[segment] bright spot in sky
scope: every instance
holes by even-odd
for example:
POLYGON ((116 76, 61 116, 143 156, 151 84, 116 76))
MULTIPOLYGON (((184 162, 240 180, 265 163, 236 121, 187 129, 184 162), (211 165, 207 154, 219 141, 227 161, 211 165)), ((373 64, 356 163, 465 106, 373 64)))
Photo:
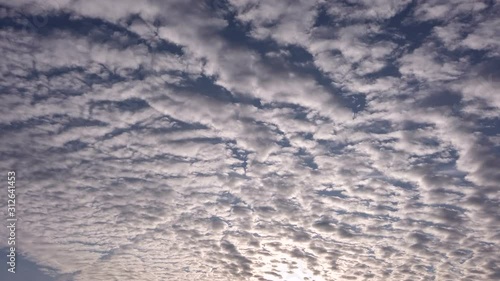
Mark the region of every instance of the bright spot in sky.
POLYGON ((303 262, 298 261, 296 265, 295 263, 295 268, 290 269, 288 265, 283 263, 279 264, 276 268, 277 273, 283 277, 280 278, 270 274, 266 275, 265 277, 270 280, 283 281, 283 280, 290 281, 304 281, 308 280, 321 281, 325 280, 320 276, 315 276, 311 270, 307 268, 307 265, 303 262))

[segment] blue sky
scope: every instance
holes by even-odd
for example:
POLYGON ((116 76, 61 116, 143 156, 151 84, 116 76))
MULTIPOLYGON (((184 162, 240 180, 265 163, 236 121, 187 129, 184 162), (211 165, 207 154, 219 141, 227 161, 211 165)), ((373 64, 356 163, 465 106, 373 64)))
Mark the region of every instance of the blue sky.
MULTIPOLYGON (((500 276, 500 215, 499 211, 500 153, 500 8, 496 1, 396 1, 388 0, 366 1, 158 0, 142 1, 18 0, 0 2, 0 48, 2 53, 0 87, 3 111, 0 117, 0 170, 18 172, 18 275, 0 272, 0 280, 87 280, 319 280, 498 280, 500 276)), ((0 237, 8 237, 7 230, 0 227, 0 237)), ((0 248, 5 249, 7 239, 0 239, 0 248)))

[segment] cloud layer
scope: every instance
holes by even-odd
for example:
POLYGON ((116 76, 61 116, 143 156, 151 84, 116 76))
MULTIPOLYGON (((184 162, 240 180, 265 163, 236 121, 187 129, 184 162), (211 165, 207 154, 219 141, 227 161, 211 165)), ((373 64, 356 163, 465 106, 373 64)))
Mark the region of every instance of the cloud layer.
POLYGON ((499 7, 495 1, 263 1, 249 0, 211 1, 81 1, 58 0, 38 1, 0 1, 0 50, 2 54, 0 86, 4 112, 0 117, 0 150, 2 171, 17 170, 19 185, 19 237, 21 254, 60 280, 386 280, 498 280, 500 276, 500 171, 500 52, 499 7))

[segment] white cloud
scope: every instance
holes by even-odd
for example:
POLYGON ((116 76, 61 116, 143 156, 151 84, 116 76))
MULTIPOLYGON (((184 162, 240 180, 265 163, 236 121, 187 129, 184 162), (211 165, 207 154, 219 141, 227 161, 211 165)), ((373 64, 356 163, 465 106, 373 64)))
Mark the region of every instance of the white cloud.
MULTIPOLYGON (((237 1, 211 3, 220 9, 214 12, 208 3, 195 1, 141 2, 58 1, 58 12, 69 14, 67 26, 57 25, 56 17, 41 28, 19 30, 15 23, 0 29, 3 39, 0 49, 6 55, 0 66, 4 103, 10 113, 0 116, 2 170, 15 169, 19 172, 20 219, 19 252, 42 267, 50 267, 63 280, 192 280, 198 278, 214 280, 430 280, 493 280, 497 279, 498 226, 498 123, 497 72, 494 67, 499 53, 495 29, 487 29, 496 21, 482 4, 416 3, 414 7, 400 1, 351 2, 237 1), (410 9, 401 26, 411 27, 436 19, 444 19, 417 42, 403 30, 386 26, 406 8, 410 9), (226 35, 230 17, 251 28, 247 34, 226 35), (476 28, 454 17, 470 11, 476 28), (485 52, 484 61, 456 51, 485 52), (329 20, 315 27, 321 9, 329 20), (77 25, 85 25, 85 32, 76 32, 77 25), (350 105, 355 96, 360 105, 350 105)), ((18 10, 43 15, 54 13, 53 9, 29 10, 27 2, 6 3, 2 16, 10 20, 18 10)))

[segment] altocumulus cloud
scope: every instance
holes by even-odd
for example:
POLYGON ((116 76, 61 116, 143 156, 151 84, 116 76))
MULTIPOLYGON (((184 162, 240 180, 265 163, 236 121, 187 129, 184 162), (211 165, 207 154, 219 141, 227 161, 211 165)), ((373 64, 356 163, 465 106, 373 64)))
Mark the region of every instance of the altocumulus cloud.
MULTIPOLYGON (((500 135, 500 6, 494 1, 321 1, 193 0, 107 1, 93 0, 1 1, 0 8, 1 93, 0 138, 1 171, 16 170, 18 175, 18 229, 19 253, 55 280, 409 280, 498 280, 500 276, 500 135)), ((0 228, 1 237, 7 237, 6 228, 0 228)), ((0 247, 8 246, 3 238, 0 247)))

